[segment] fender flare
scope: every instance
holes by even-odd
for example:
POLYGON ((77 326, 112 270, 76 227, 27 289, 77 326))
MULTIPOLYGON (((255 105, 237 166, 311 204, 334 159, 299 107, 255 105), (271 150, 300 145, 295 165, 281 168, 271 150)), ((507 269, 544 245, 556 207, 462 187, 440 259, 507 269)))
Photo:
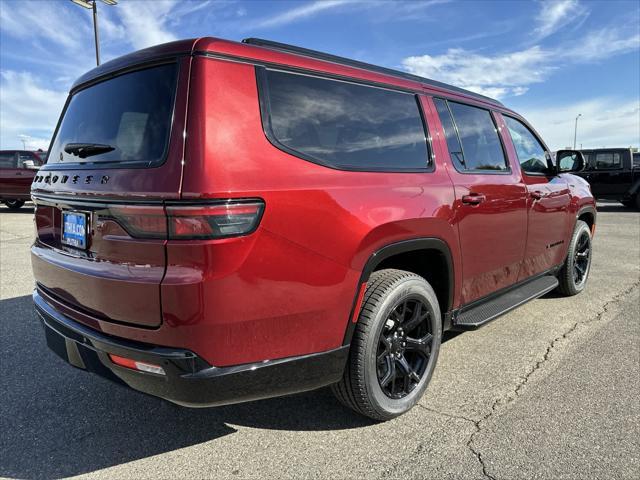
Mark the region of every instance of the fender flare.
MULTIPOLYGON (((426 237, 401 241, 387 245, 372 253, 364 266, 358 283, 348 321, 343 342, 343 345, 349 345, 355 329, 356 322, 352 321, 361 300, 360 292, 363 284, 367 282, 370 276, 378 265, 386 259, 396 255, 413 251, 424 250, 435 250, 442 254, 445 261, 448 274, 449 285, 448 286, 447 311, 451 310, 453 302, 454 288, 454 271, 451 251, 447 243, 443 239, 432 237, 426 237)), ((446 312, 442 312, 443 318, 447 317, 446 312)))

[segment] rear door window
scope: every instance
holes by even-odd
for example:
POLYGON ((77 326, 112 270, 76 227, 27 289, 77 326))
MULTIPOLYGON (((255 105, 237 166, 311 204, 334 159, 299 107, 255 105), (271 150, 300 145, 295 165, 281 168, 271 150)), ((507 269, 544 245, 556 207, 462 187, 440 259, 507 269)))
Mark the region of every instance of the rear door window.
POLYGON ((16 156, 14 152, 0 152, 0 168, 17 168, 17 161, 16 156))
POLYGON ((464 172, 493 173, 508 172, 509 168, 491 112, 485 109, 455 102, 436 99, 436 106, 444 129, 448 147, 456 168, 464 172), (457 140, 453 134, 453 130, 457 135, 457 140), (447 111, 443 108, 448 105, 447 111))
POLYGON ((352 170, 391 171, 424 170, 430 167, 425 128, 416 95, 392 90, 338 80, 329 79, 288 72, 259 69, 264 129, 274 144, 289 153, 314 162, 336 168, 352 170))
POLYGON ((618 169, 622 167, 622 155, 618 152, 598 152, 595 156, 595 169, 599 170, 614 169, 618 169))
POLYGON ((171 128, 177 73, 177 64, 171 63, 123 74, 88 87, 74 94, 68 103, 52 147, 49 163, 112 163, 121 164, 134 163, 150 165, 161 163, 164 159, 171 128), (88 145, 83 152, 78 145, 88 145))

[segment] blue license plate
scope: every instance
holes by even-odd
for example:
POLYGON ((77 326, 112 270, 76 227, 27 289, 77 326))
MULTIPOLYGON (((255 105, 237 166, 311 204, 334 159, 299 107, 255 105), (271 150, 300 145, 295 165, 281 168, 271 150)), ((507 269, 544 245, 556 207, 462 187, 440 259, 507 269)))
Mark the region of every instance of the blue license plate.
POLYGON ((86 227, 87 221, 87 214, 76 212, 62 212, 62 218, 63 222, 62 229, 62 243, 76 248, 85 249, 87 248, 87 231, 86 227))

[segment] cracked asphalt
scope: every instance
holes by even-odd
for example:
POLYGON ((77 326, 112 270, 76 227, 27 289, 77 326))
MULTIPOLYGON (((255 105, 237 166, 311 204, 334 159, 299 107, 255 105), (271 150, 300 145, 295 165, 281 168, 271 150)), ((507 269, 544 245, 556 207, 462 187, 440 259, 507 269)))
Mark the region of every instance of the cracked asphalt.
POLYGON ((131 391, 69 367, 47 350, 29 295, 33 286, 28 251, 33 229, 29 209, 17 214, 0 208, 0 476, 12 478, 52 478, 78 476, 96 478, 376 478, 563 479, 603 478, 636 479, 640 474, 640 214, 614 203, 600 204, 592 268, 587 289, 576 297, 564 298, 551 294, 522 307, 476 331, 446 336, 433 380, 422 402, 407 415, 386 423, 374 423, 358 417, 340 406, 326 390, 283 398, 213 409, 189 410, 131 391))

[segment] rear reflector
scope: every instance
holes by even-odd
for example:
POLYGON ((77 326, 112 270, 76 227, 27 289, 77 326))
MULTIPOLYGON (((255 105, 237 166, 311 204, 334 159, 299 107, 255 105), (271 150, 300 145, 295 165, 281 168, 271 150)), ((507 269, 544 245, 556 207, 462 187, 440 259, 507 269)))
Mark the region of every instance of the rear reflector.
POLYGON ((114 206, 109 209, 110 216, 120 224, 133 238, 151 238, 176 240, 193 239, 217 239, 245 235, 253 232, 258 227, 264 208, 263 201, 241 200, 227 200, 210 204, 196 205, 138 206, 114 206))
POLYGON ((165 371, 161 366, 138 361, 131 359, 111 354, 109 354, 109 359, 115 364, 127 368, 144 372, 158 374, 162 375, 166 375, 165 371))

